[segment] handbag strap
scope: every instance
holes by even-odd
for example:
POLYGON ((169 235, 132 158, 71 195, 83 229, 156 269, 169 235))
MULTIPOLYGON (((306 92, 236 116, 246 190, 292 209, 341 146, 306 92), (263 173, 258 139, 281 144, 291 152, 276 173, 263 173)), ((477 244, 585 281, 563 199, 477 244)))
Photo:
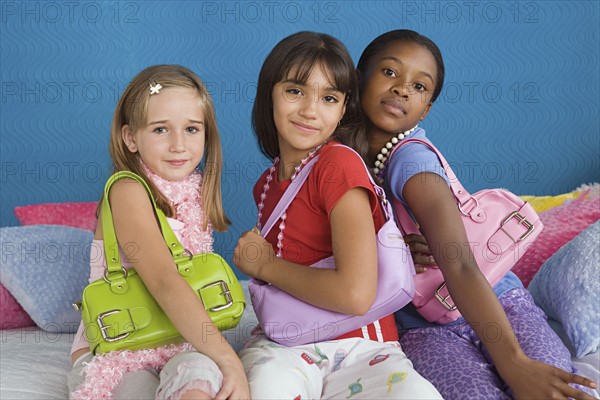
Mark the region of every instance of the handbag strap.
MULTIPOLYGON (((269 217, 261 230, 261 236, 266 237, 275 223, 279 220, 299 191, 319 157, 317 154, 315 157, 302 168, 294 180, 290 184, 282 196, 280 200, 269 217)), ((387 200, 383 189, 375 183, 366 165, 358 153, 353 149, 347 146, 340 144, 336 144, 335 146, 345 147, 355 153, 363 163, 363 165, 378 197, 385 215, 386 220, 393 218, 393 211, 390 204, 387 200)))
MULTIPOLYGON (((416 138, 412 138, 403 140, 393 149, 389 157, 389 162, 396 151, 401 147, 410 143, 419 143, 426 146, 434 152, 440 161, 442 167, 448 178, 450 184, 450 188, 460 208, 466 204, 472 197, 470 193, 464 188, 456 176, 449 164, 444 157, 435 146, 428 141, 416 138)), ((421 234, 420 230, 402 202, 396 201, 396 210, 399 223, 405 234, 421 234)))
POLYGON ((129 171, 119 171, 111 176, 108 180, 105 186, 101 214, 101 219, 103 234, 104 250, 107 267, 105 271, 105 279, 112 284, 123 283, 127 276, 126 270, 122 267, 119 252, 119 248, 114 227, 110 204, 108 200, 109 196, 109 192, 113 184, 120 180, 125 178, 134 180, 142 185, 147 191, 160 227, 162 234, 180 273, 184 274, 185 270, 191 262, 192 254, 183 247, 172 230, 162 210, 158 208, 147 184, 139 175, 129 171))
POLYGON ((307 178, 310 171, 319 158, 319 154, 314 157, 306 164, 292 181, 282 196, 271 214, 261 229, 261 236, 265 238, 274 225, 281 217, 297 194, 307 178))

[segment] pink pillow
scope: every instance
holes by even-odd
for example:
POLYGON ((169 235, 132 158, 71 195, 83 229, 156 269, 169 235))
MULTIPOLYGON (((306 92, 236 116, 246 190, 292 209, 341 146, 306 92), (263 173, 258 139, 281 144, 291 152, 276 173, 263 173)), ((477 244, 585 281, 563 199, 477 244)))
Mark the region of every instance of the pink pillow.
POLYGON ((600 219, 600 197, 592 197, 585 200, 581 198, 569 203, 549 209, 540 214, 540 219, 544 225, 543 230, 534 242, 512 269, 512 270, 522 281, 526 288, 543 263, 547 260, 559 249, 593 223, 600 219))
POLYGON ((63 203, 53 203, 32 205, 15 207, 14 211, 17 219, 22 226, 43 224, 54 225, 62 225, 94 231, 96 223, 96 202, 65 202, 63 203))
POLYGON ((0 284, 0 329, 12 329, 31 326, 35 326, 35 323, 5 287, 0 284))

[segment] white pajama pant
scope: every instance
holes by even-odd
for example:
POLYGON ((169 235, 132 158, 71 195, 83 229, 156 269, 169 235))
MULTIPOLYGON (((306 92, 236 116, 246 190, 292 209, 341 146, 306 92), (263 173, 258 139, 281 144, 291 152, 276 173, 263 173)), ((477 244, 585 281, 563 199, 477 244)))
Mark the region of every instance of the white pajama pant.
POLYGON ((239 353, 248 378, 252 398, 261 400, 272 399, 308 400, 313 399, 441 399, 441 396, 434 386, 417 373, 397 342, 382 343, 360 338, 352 338, 291 347, 282 346, 261 335, 256 337, 239 353))

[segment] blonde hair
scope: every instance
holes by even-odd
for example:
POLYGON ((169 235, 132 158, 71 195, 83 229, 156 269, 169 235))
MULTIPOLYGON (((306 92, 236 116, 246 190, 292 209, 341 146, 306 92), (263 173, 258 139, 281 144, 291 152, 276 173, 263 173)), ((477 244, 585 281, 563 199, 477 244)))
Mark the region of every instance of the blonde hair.
POLYGON ((149 186, 158 207, 170 218, 173 214, 173 209, 169 202, 148 177, 141 164, 139 153, 133 153, 129 151, 122 137, 122 127, 127 124, 133 132, 146 125, 148 104, 150 96, 150 82, 157 82, 165 89, 174 87, 194 89, 198 92, 204 117, 205 131, 205 140, 204 169, 201 194, 205 215, 209 216, 203 223, 206 230, 209 220, 215 230, 220 231, 225 231, 230 222, 226 216, 222 204, 221 180, 222 162, 222 154, 213 102, 204 84, 196 74, 187 68, 177 65, 157 65, 146 68, 142 71, 128 84, 117 105, 112 121, 109 151, 114 164, 114 172, 127 170, 135 173, 142 177, 149 186))

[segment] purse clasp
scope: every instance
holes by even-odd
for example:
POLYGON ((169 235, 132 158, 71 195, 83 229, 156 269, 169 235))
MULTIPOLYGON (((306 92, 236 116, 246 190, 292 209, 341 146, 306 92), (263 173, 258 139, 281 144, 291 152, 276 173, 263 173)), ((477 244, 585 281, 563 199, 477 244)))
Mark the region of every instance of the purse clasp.
MULTIPOLYGON (((112 327, 112 325, 105 325, 104 320, 105 317, 121 312, 123 310, 115 310, 117 309, 102 313, 98 316, 97 321, 99 327, 103 338, 107 342, 114 342, 125 338, 129 336, 130 332, 123 333, 111 338, 106 331, 112 327)), ((133 327, 133 320, 130 313, 128 309, 127 311, 133 327)))
POLYGON ((227 283, 222 280, 217 281, 204 286, 202 289, 198 290, 198 292, 203 303, 206 304, 202 295, 202 290, 207 288, 216 286, 220 286, 221 290, 222 290, 221 295, 224 296, 226 302, 224 304, 214 307, 210 308, 209 311, 213 312, 217 312, 228 308, 233 305, 233 299, 227 283))
POLYGON ((446 287, 446 283, 444 281, 435 291, 435 297, 445 306, 449 311, 453 311, 457 309, 457 307, 456 306, 449 303, 448 300, 450 297, 450 295, 444 296, 440 291, 446 287))
POLYGON ((500 229, 509 237, 516 243, 528 237, 534 230, 534 225, 531 223, 522 215, 518 211, 514 211, 505 219, 501 225, 500 229), (513 218, 518 220, 520 224, 524 225, 527 229, 527 231, 517 239, 514 239, 502 226, 509 222, 513 218))

